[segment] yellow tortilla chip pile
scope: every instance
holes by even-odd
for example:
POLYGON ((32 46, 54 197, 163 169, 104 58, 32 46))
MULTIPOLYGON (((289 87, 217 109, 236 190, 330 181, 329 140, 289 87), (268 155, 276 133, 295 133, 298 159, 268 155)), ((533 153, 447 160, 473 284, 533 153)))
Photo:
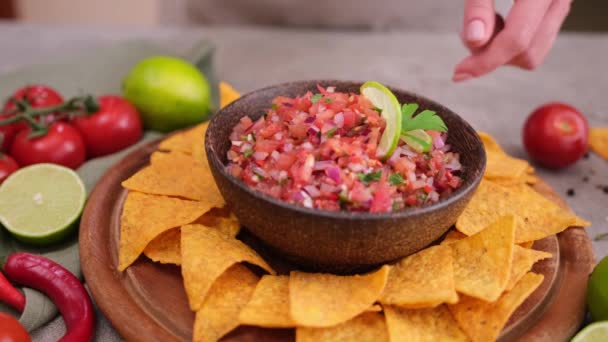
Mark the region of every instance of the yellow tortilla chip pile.
MULTIPOLYGON (((190 307, 195 313, 193 341, 217 341, 241 324, 269 328, 296 328, 296 341, 492 341, 497 339, 512 313, 530 296, 543 280, 543 276, 531 272, 535 263, 553 255, 532 249, 534 241, 560 232, 572 225, 583 226, 589 224, 538 193, 528 185, 538 182, 533 169, 526 161, 508 156, 491 136, 480 132, 488 158, 488 166, 478 190, 456 224, 439 244, 365 274, 349 276, 295 271, 279 276, 254 249, 237 238, 241 225, 225 204, 214 182, 206 160, 204 138, 206 123, 166 138, 151 156, 149 165, 122 183, 129 191, 123 207, 118 270, 126 270, 142 253, 155 262, 179 265, 190 307)), ((223 106, 239 97, 228 84, 220 84, 223 106)))

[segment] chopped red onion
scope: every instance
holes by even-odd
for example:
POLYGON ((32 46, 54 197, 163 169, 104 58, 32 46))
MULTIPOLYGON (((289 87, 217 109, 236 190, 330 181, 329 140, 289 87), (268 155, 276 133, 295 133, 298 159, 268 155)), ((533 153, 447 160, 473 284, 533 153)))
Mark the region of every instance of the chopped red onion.
POLYGON ((243 153, 249 150, 251 150, 252 146, 252 145, 248 143, 245 143, 241 146, 240 151, 242 153, 243 153))
POLYGON ((322 183, 320 187, 320 191, 323 193, 328 193, 339 192, 340 190, 340 188, 326 183, 322 183))
POLYGON ((326 88, 326 91, 329 93, 334 93, 336 88, 335 86, 330 86, 326 88))
POLYGON ((269 153, 265 152, 254 152, 253 154, 253 158, 256 160, 264 160, 268 157, 269 153))
POLYGON ((445 146, 445 142, 444 141, 441 137, 442 136, 435 136, 433 139, 433 146, 438 149, 443 147, 445 146))
POLYGON ((281 156, 280 155, 276 150, 274 151, 270 154, 270 155, 272 159, 277 160, 279 160, 277 159, 281 156))
POLYGON ((343 112, 338 112, 334 117, 334 121, 337 126, 337 127, 342 128, 344 125, 344 117, 343 112))
POLYGON ((339 167, 334 165, 335 166, 330 167, 326 169, 325 170, 326 175, 338 184, 340 183, 341 179, 340 169, 339 167))
POLYGON ((302 148, 308 150, 313 150, 313 145, 309 142, 307 141, 303 143, 299 146, 302 148))
POLYGON ((232 145, 235 146, 239 147, 240 146, 243 144, 243 141, 231 141, 232 145))
POLYGON ((276 140, 281 140, 283 138, 283 134, 280 132, 276 133, 275 133, 273 137, 276 140))
POLYGON ((253 166, 251 170, 256 175, 266 178, 268 177, 268 174, 261 168, 257 166, 253 166))
POLYGON ((315 117, 313 116, 308 116, 305 120, 304 122, 310 124, 308 123, 313 123, 315 121, 315 117))
POLYGON ((321 194, 319 190, 316 186, 312 185, 306 185, 308 186, 304 186, 304 190, 311 196, 309 197, 315 198, 319 197, 321 194))
POLYGON ((316 161, 313 169, 316 171, 324 170, 330 167, 335 165, 336 164, 332 161, 316 161))

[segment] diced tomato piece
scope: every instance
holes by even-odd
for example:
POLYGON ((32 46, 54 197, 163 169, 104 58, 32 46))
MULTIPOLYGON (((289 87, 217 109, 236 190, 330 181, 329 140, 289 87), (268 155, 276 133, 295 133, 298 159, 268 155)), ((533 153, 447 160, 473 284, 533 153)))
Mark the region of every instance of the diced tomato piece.
POLYGON ((272 136, 276 133, 282 130, 282 125, 279 123, 272 122, 259 130, 258 135, 264 138, 268 138, 272 136))

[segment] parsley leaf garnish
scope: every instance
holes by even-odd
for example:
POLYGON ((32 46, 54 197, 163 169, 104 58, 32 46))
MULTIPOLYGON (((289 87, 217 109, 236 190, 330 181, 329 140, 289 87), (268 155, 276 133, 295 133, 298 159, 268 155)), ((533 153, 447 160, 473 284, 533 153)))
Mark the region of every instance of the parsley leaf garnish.
POLYGON ((248 149, 250 150, 245 151, 243 155, 244 155, 245 158, 247 158, 251 157, 254 152, 253 149, 248 149))
POLYGON ((323 94, 316 94, 311 97, 311 102, 314 103, 318 102, 323 96, 323 94))
POLYGON ((404 180, 401 174, 399 173, 394 173, 389 176, 388 180, 391 185, 396 186, 400 185, 404 183, 404 180))
POLYGON ((382 175, 382 171, 375 171, 377 172, 373 172, 366 174, 362 173, 358 174, 357 175, 360 181, 367 185, 371 182, 374 181, 378 181, 380 180, 382 175))
POLYGON ((435 111, 425 110, 414 116, 414 114, 418 109, 419 105, 414 103, 412 104, 404 104, 402 107, 402 132, 406 132, 418 129, 427 130, 431 130, 443 132, 447 132, 447 127, 441 117, 437 116, 435 111))

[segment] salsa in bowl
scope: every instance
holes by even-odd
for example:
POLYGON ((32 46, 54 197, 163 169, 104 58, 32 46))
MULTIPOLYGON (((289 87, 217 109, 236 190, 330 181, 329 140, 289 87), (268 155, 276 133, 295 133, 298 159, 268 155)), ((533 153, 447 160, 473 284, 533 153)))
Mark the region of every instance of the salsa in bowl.
POLYGON ((211 122, 205 140, 208 161, 220 191, 243 225, 252 233, 284 256, 315 269, 346 271, 369 267, 409 255, 427 246, 445 233, 461 213, 481 179, 485 165, 485 154, 481 141, 470 125, 450 110, 430 100, 411 93, 390 88, 393 99, 382 107, 375 105, 383 97, 372 91, 370 96, 361 96, 362 83, 320 80, 287 83, 266 88, 247 94, 218 112, 211 122), (412 115, 396 115, 389 105, 412 111, 412 115), (409 122, 425 112, 423 123, 409 122), (385 132, 397 126, 403 129, 386 136, 385 132), (445 125, 445 129, 438 128, 436 117, 445 125))
POLYGON ((277 96, 262 117, 253 121, 249 115, 244 115, 234 127, 230 135, 231 147, 227 153, 228 172, 252 188, 280 200, 314 209, 337 211, 341 210, 376 213, 397 211, 410 207, 417 207, 435 203, 448 196, 461 185, 459 154, 451 151, 451 146, 447 142, 447 128, 439 116, 435 118, 437 125, 428 124, 430 118, 436 115, 433 111, 421 109, 419 115, 411 116, 420 107, 416 103, 399 105, 400 114, 406 114, 406 123, 399 119, 408 131, 393 133, 400 135, 396 146, 386 152, 381 146, 383 134, 388 134, 387 126, 395 124, 381 116, 386 109, 377 106, 363 94, 341 92, 333 86, 325 88, 319 85, 316 93, 310 91, 295 97, 277 96), (415 125, 423 116, 427 116, 427 129, 415 125))

